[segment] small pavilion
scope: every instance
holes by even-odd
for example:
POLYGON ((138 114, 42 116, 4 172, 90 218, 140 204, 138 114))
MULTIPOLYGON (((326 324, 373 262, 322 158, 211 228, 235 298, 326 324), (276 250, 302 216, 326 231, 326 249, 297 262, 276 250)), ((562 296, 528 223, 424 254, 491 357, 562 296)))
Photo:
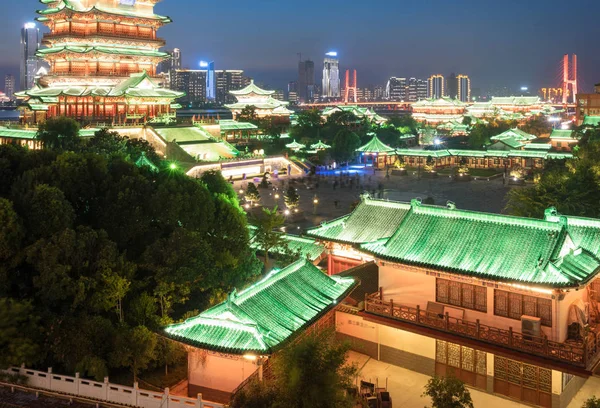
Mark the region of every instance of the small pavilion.
POLYGON ((250 84, 243 89, 230 91, 230 94, 237 99, 236 103, 225 105, 225 107, 231 110, 234 117, 236 119, 243 109, 249 106, 254 106, 258 117, 273 117, 279 122, 290 122, 290 116, 293 112, 287 108, 288 102, 278 100, 273 97, 275 91, 263 89, 254 84, 253 79, 250 84))
POLYGON ((364 158, 364 162, 366 166, 368 158, 370 155, 373 160, 373 167, 376 168, 384 167, 387 165, 392 164, 392 160, 395 155, 395 149, 381 142, 377 136, 373 135, 372 139, 366 144, 358 148, 356 151, 360 153, 364 158))
POLYGON ((303 144, 297 142, 296 143, 295 138, 292 143, 286 144, 286 148, 290 149, 294 151, 298 151, 305 148, 306 146, 303 144))
POLYGON ((242 387, 252 378, 259 380, 269 375, 271 357, 300 335, 334 327, 336 305, 346 298, 359 283, 352 277, 327 276, 307 259, 301 259, 280 270, 274 270, 261 280, 240 292, 234 290, 225 301, 184 322, 170 325, 164 329, 163 335, 188 346, 188 392, 191 396, 201 392, 204 399, 215 402, 227 403, 233 394, 242 387))
POLYGON ((312 150, 317 150, 315 151, 324 150, 331 148, 331 146, 324 143, 320 140, 317 142, 319 143, 313 144, 310 146, 312 150))

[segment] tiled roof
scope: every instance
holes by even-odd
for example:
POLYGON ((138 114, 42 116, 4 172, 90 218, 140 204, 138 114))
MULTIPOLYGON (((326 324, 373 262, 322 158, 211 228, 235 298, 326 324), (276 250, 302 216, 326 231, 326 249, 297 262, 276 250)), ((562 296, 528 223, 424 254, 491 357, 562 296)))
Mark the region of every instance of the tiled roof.
MULTIPOLYGON (((66 9, 70 11, 82 13, 89 13, 98 12, 129 17, 144 18, 155 20, 159 20, 164 23, 169 23, 172 21, 169 17, 153 14, 136 12, 134 9, 112 8, 108 8, 95 6, 88 8, 82 7, 79 2, 70 0, 60 0, 60 4, 56 7, 49 8, 44 10, 38 10, 37 13, 43 16, 46 16, 58 13, 66 9)), ((50 1, 42 0, 41 2, 45 4, 49 4, 56 1, 50 1)))
POLYGON ((246 122, 240 122, 232 120, 220 120, 219 123, 221 131, 238 130, 255 130, 259 128, 252 123, 246 122))
POLYGON ((396 150, 391 147, 386 145, 378 139, 378 138, 375 134, 370 141, 366 144, 356 149, 357 152, 370 153, 392 153, 396 150))
MULTIPOLYGON (((299 253, 301 257, 314 261, 320 258, 325 250, 323 246, 317 243, 315 239, 312 238, 302 237, 295 235, 282 233, 281 235, 286 242, 289 250, 290 250, 294 253, 299 253)), ((256 226, 249 226, 250 234, 250 244, 253 249, 260 249, 260 245, 255 242, 254 237, 256 233, 256 226)), ((277 255, 283 252, 281 248, 272 248, 269 252, 272 255, 277 255)))
POLYGON ((483 278, 516 283, 531 283, 555 287, 576 286, 590 279, 597 272, 599 263, 593 252, 583 251, 576 243, 586 241, 581 237, 576 240, 571 238, 571 229, 559 217, 555 220, 540 220, 422 205, 413 199, 410 210, 392 237, 361 245, 362 249, 383 259, 432 268, 483 278))
POLYGON ((490 138, 491 140, 495 140, 512 139, 519 141, 524 141, 533 140, 537 138, 537 136, 528 133, 521 130, 517 128, 513 128, 506 131, 490 138))
POLYGON ((587 125, 598 126, 600 125, 600 116, 585 116, 584 118, 583 125, 587 125))
POLYGON ((364 196, 360 203, 350 215, 325 223, 320 226, 308 230, 307 235, 325 240, 347 243, 351 244, 369 242, 392 236, 410 209, 410 205, 407 203, 393 202, 373 199, 364 196))
POLYGON ((576 140, 573 135, 574 135, 574 131, 573 130, 565 129, 553 129, 550 135, 550 139, 567 139, 576 140))
POLYGON ((275 91, 269 90, 265 90, 255 85, 253 80, 251 80, 251 83, 247 86, 241 89, 237 90, 232 90, 228 92, 235 96, 241 96, 251 94, 262 95, 266 96, 275 94, 275 91))
POLYGON ((168 54, 163 52, 149 49, 132 48, 109 46, 60 46, 56 47, 39 49, 36 53, 37 56, 41 57, 62 52, 67 52, 79 54, 86 54, 94 52, 98 53, 116 55, 124 55, 149 57, 164 58, 168 57, 168 54))
POLYGON ((169 325, 164 330, 165 335, 182 343, 209 350, 234 354, 256 353, 261 354, 271 354, 298 331, 314 322, 325 313, 330 310, 358 284, 354 279, 335 276, 327 276, 307 260, 300 260, 283 269, 273 271, 260 281, 238 293, 234 290, 226 301, 178 324, 169 325))

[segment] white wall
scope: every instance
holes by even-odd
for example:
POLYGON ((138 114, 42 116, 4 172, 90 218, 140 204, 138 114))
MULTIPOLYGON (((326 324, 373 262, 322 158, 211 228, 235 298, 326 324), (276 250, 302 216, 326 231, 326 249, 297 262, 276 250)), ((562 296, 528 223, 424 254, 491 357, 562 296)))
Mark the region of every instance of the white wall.
MULTIPOLYGON (((384 301, 394 300, 394 304, 415 307, 419 305, 422 310, 426 309, 428 301, 436 302, 436 277, 428 275, 422 272, 413 271, 402 267, 396 267, 384 261, 383 265, 379 264, 379 283, 383 290, 384 301)), ((482 324, 508 330, 511 326, 515 332, 521 332, 521 321, 494 315, 494 288, 487 287, 487 313, 477 311, 469 309, 464 309, 464 319, 475 322, 478 318, 482 324)), ((542 330, 551 340, 563 338, 559 336, 559 330, 554 328, 558 323, 553 321, 553 328, 542 326, 542 330)), ((560 333, 566 335, 566 324, 559 321, 560 333)), ((571 302, 573 295, 569 294, 565 301, 571 302)), ((475 281, 471 284, 479 284, 475 281)))
POLYGON ((380 344, 414 354, 429 358, 435 360, 436 340, 433 338, 406 331, 383 325, 380 325, 379 332, 380 344))
POLYGON ((335 322, 336 320, 336 331, 343 334, 368 341, 374 343, 378 343, 379 339, 377 325, 376 323, 365 321, 362 317, 352 314, 336 311, 335 322))
POLYGON ((201 350, 196 349, 188 353, 188 370, 189 374, 188 379, 189 383, 198 386, 209 388, 226 392, 231 392, 237 388, 243 381, 256 371, 257 368, 256 361, 249 360, 241 356, 218 355, 207 353, 201 350))

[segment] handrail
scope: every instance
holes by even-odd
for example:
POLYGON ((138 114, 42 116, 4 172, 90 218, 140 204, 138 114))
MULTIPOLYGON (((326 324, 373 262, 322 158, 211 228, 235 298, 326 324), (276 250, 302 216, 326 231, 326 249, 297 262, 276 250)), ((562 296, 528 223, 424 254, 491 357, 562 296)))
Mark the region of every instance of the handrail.
POLYGON ((582 367, 586 367, 600 355, 600 333, 595 333, 592 340, 587 340, 579 344, 570 344, 551 341, 544 337, 533 336, 514 331, 510 326, 508 330, 482 324, 478 318, 475 322, 449 316, 448 313, 441 315, 424 310, 417 306, 416 308, 408 306, 395 304, 393 300, 387 301, 383 300, 381 292, 377 292, 370 295, 365 295, 365 312, 370 313, 435 329, 519 351, 533 354, 558 361, 582 367))

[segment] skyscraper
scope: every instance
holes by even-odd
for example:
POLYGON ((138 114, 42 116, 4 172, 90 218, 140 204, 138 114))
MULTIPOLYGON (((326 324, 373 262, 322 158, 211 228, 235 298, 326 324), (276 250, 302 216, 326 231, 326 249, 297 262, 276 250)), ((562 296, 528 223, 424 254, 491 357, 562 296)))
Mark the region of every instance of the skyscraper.
POLYGON ((449 77, 448 76, 446 80, 447 90, 447 94, 443 96, 447 96, 453 99, 457 99, 458 93, 458 81, 457 77, 455 73, 451 73, 449 77))
POLYGON ((441 98, 445 95, 444 78, 441 74, 437 74, 431 76, 428 81, 428 97, 430 98, 437 99, 441 98))
POLYGON ((14 76, 8 73, 5 77, 5 85, 4 90, 6 97, 7 97, 11 100, 15 99, 14 98, 14 92, 15 90, 14 85, 15 85, 14 81, 14 76))
POLYGON ((166 87, 171 88, 171 84, 174 80, 172 73, 176 70, 182 69, 182 59, 181 52, 179 48, 175 48, 171 51, 166 51, 168 57, 157 64, 157 74, 164 73, 162 74, 168 74, 164 77, 167 79, 166 87))
POLYGON ((386 91, 386 99, 393 101, 402 101, 406 100, 406 91, 407 89, 406 78, 391 77, 387 82, 386 91))
POLYGON ((235 97, 229 94, 230 91, 242 89, 245 86, 250 82, 243 74, 244 70, 215 70, 216 82, 216 99, 219 104, 231 103, 235 103, 236 101, 235 97))
POLYGON ((38 70, 38 58, 36 55, 37 51, 40 47, 40 30, 36 27, 35 23, 26 23, 21 30, 21 54, 20 77, 20 89, 24 90, 32 88, 34 84, 35 76, 38 70))
POLYGON ((409 78, 407 86, 407 95, 406 97, 408 102, 414 102, 425 99, 427 98, 428 90, 428 81, 423 79, 418 79, 414 78, 409 78))
POLYGON ((339 98, 340 96, 339 61, 337 57, 337 52, 328 52, 325 57, 324 62, 322 86, 323 86, 322 93, 322 98, 339 98))
POLYGON ((462 102, 469 102, 471 99, 471 84, 470 79, 467 75, 459 74, 457 77, 457 87, 458 85, 457 94, 457 98, 462 102))
POLYGON ((298 68, 298 72, 297 91, 299 100, 303 102, 309 102, 314 99, 315 77, 314 62, 310 60, 303 61, 299 61, 298 68))
POLYGON ((197 102, 201 103, 206 101, 207 91, 206 87, 207 81, 207 70, 185 70, 177 69, 170 71, 171 83, 171 89, 176 91, 185 92, 185 96, 181 98, 182 102, 190 103, 197 102))
POLYGON ((216 79, 214 65, 214 61, 206 62, 201 60, 200 67, 206 69, 206 86, 205 84, 206 92, 206 100, 212 102, 216 101, 216 79))
POLYGON ((294 81, 292 81, 288 83, 287 92, 287 100, 292 103, 297 103, 299 98, 298 93, 298 83, 294 81))

